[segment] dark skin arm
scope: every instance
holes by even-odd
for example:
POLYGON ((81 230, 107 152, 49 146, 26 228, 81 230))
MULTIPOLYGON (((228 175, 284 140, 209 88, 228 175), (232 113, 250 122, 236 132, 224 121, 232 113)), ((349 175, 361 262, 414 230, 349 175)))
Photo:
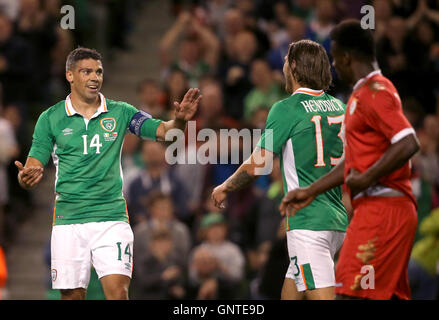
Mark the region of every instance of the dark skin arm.
POLYGON ((297 211, 307 206, 312 203, 316 196, 327 191, 344 183, 344 159, 338 165, 334 167, 331 171, 317 180, 309 186, 295 189, 287 193, 283 199, 280 206, 280 210, 282 215, 294 216, 297 211))
POLYGON ((356 170, 351 170, 346 179, 347 184, 351 190, 353 196, 373 185, 377 183, 380 178, 389 174, 403 166, 419 149, 419 143, 415 135, 410 134, 399 141, 391 145, 381 158, 365 172, 361 173, 356 170))
MULTIPOLYGON (((346 178, 346 183, 350 189, 353 196, 373 185, 377 183, 380 178, 387 175, 403 166, 419 149, 419 143, 415 135, 410 134, 399 141, 391 145, 379 160, 375 163, 365 172, 361 173, 354 169, 351 170, 346 178)), ((317 180, 308 187, 300 188, 291 191, 286 195, 282 201, 280 208, 282 215, 294 216, 297 211, 307 206, 314 200, 316 196, 344 183, 344 159, 334 169, 324 176, 317 180)))

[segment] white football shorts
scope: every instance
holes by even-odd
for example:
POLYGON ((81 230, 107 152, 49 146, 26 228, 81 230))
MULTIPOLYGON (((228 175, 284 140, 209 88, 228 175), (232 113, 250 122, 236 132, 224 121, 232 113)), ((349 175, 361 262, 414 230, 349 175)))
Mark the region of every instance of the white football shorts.
POLYGON ((302 291, 335 286, 335 280, 334 257, 337 251, 340 249, 345 237, 345 232, 333 231, 319 231, 294 229, 287 232, 287 239, 288 251, 290 259, 290 263, 285 277, 295 280, 298 292, 302 291))
POLYGON ((53 226, 51 239, 51 267, 52 289, 64 289, 87 288, 90 278, 91 267, 93 266, 96 271, 99 278, 112 274, 120 274, 125 275, 131 278, 133 262, 133 233, 129 224, 121 221, 108 221, 104 222, 94 222, 78 224, 62 225, 57 225, 53 226))

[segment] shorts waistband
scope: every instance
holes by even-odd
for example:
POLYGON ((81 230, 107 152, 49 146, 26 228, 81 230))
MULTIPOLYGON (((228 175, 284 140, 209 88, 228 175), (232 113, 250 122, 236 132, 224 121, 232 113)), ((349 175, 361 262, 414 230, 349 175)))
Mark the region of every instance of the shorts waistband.
POLYGON ((376 185, 370 187, 356 195, 353 199, 354 200, 358 199, 362 197, 370 196, 379 197, 400 197, 405 195, 404 193, 398 190, 384 186, 385 185, 376 185))

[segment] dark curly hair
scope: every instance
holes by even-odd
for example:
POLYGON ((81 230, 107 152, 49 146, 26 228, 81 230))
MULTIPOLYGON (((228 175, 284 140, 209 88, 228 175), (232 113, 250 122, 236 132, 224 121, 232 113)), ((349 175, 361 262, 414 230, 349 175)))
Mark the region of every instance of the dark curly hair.
POLYGON ((331 32, 330 37, 337 45, 337 47, 344 51, 348 52, 359 59, 367 61, 375 61, 375 47, 373 35, 371 30, 362 28, 360 21, 353 19, 347 19, 338 24, 331 32))

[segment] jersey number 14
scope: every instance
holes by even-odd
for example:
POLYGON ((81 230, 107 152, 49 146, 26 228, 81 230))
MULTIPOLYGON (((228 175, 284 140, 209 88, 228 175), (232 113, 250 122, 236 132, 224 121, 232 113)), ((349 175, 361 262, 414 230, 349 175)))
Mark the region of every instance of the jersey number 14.
MULTIPOLYGON (((315 126, 315 134, 317 154, 317 159, 315 167, 322 167, 326 166, 324 159, 324 150, 322 132, 321 124, 321 120, 322 116, 320 115, 314 115, 311 119, 315 126)), ((344 146, 344 138, 342 134, 343 130, 344 122, 344 115, 337 116, 327 116, 327 120, 329 125, 336 124, 341 124, 338 136, 342 141, 344 146)), ((331 165, 335 166, 341 161, 341 157, 330 157, 331 165)))
MULTIPOLYGON (((89 148, 95 148, 96 154, 100 154, 100 148, 102 147, 102 143, 100 143, 99 134, 95 134, 91 140, 90 143, 89 148)), ((87 140, 88 136, 86 135, 82 135, 83 141, 83 153, 84 155, 88 154, 88 147, 87 140)))

